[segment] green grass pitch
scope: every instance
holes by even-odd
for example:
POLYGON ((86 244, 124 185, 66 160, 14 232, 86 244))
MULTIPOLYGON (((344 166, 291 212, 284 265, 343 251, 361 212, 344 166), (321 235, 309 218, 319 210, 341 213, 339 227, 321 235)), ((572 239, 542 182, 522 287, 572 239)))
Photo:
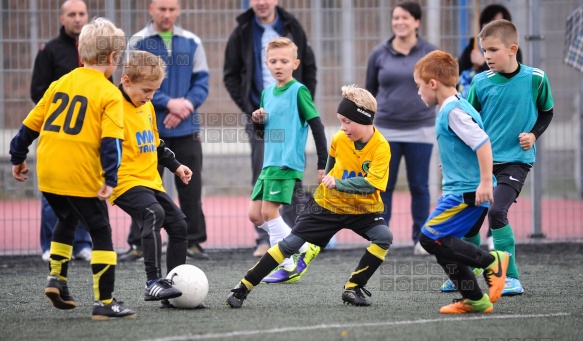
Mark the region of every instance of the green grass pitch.
MULTIPOLYGON (((367 287, 373 294, 371 307, 344 306, 341 301, 341 289, 362 254, 363 249, 326 251, 318 256, 303 279, 295 284, 259 285, 249 296, 242 309, 233 310, 226 307, 225 300, 230 290, 256 261, 251 256, 251 250, 210 251, 211 260, 203 262, 187 261, 203 269, 209 279, 210 289, 205 303, 208 308, 192 310, 161 310, 158 302, 143 302, 144 272, 142 262, 117 264, 115 297, 137 312, 136 320, 91 321, 92 287, 90 268, 86 262, 72 261, 69 272, 69 287, 78 304, 75 310, 61 311, 53 308, 43 293, 48 266, 39 257, 0 257, 0 275, 2 286, 0 298, 0 340, 228 340, 527 340, 580 340, 583 323, 583 243, 520 245, 516 249, 525 295, 513 297, 503 297, 496 303, 492 314, 478 315, 439 315, 439 308, 460 295, 439 293, 438 289, 445 277, 431 256, 413 256, 411 248, 397 248, 391 251, 382 267, 371 279, 367 287)), ((480 285, 485 289, 485 282, 480 278, 480 285)))

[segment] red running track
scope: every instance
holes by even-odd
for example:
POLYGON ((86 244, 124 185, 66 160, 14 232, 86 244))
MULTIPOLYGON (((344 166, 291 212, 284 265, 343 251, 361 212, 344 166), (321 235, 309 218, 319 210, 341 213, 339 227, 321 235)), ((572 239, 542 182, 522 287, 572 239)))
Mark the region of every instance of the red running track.
MULTIPOLYGON (((202 245, 206 248, 226 248, 253 247, 255 238, 254 228, 247 218, 249 196, 205 196, 203 200, 203 208, 206 217, 208 240, 202 245)), ((25 200, 23 201, 0 201, 0 254, 21 254, 40 253, 39 231, 40 221, 40 200, 25 200)), ((547 240, 570 240, 583 238, 583 200, 542 199, 542 228, 547 240)), ((393 215, 390 226, 394 236, 394 245, 411 245, 411 236, 410 197, 408 193, 395 193, 393 215)), ((531 226, 530 199, 521 197, 510 209, 510 221, 518 241, 529 241, 528 235, 532 233, 531 226)), ((118 250, 127 249, 126 238, 130 223, 129 216, 115 206, 110 208, 110 217, 113 233, 114 247, 118 250)), ((357 245, 365 245, 365 241, 351 231, 343 230, 337 236, 337 243, 344 246, 357 245)), ((485 235, 485 227, 482 234, 485 235)))

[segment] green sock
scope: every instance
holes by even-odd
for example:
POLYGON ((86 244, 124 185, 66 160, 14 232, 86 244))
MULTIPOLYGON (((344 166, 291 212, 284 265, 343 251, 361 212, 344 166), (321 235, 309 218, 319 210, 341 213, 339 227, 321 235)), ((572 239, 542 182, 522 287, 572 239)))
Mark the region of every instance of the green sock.
POLYGON ((511 255, 509 261, 507 273, 507 276, 512 278, 519 279, 519 275, 515 260, 515 240, 513 232, 511 227, 509 224, 499 229, 492 229, 493 240, 494 244, 495 250, 508 252, 511 255))
POLYGON ((480 233, 479 233, 475 235, 477 236, 471 237, 463 237, 462 240, 470 243, 473 244, 479 248, 480 248, 481 244, 481 240, 480 233))

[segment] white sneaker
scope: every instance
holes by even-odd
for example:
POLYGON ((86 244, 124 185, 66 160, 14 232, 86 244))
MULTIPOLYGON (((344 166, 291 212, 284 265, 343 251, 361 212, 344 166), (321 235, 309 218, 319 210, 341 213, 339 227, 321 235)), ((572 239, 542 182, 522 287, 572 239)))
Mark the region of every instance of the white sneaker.
POLYGON ((414 255, 429 255, 429 253, 421 246, 419 242, 417 242, 414 247, 414 255))
POLYGON ((74 258, 78 260, 89 261, 87 262, 91 261, 92 254, 92 249, 89 248, 85 248, 81 250, 81 251, 74 255, 74 258))
POLYGON ((48 250, 44 252, 43 253, 41 257, 43 261, 48 262, 50 258, 50 251, 48 250))
POLYGON ((495 250, 494 246, 493 237, 491 236, 487 238, 487 242, 488 248, 489 251, 493 251, 495 250))

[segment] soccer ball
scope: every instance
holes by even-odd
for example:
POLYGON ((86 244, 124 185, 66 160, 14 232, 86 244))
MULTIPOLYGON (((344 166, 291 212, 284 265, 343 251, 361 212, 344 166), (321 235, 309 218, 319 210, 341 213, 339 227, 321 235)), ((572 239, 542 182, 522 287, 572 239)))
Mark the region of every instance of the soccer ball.
POLYGON ((204 272, 196 266, 188 264, 184 264, 179 266, 178 266, 169 272, 166 278, 171 281, 173 286, 183 293, 180 297, 169 299, 169 301, 175 308, 195 308, 201 305, 207 297, 209 287, 207 278, 204 272))

